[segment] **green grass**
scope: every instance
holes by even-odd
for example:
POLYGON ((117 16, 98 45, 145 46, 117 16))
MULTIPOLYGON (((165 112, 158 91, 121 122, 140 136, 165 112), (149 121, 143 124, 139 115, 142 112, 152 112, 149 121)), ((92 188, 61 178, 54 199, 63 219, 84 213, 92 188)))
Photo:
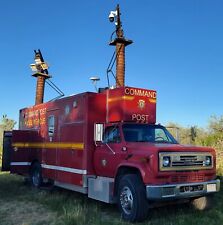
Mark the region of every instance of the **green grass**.
MULTIPOLYGON (((100 225, 125 225, 130 224, 121 220, 120 215, 116 206, 103 203, 89 199, 84 195, 77 193, 60 189, 46 190, 38 190, 34 189, 29 186, 24 184, 21 177, 4 173, 0 173, 0 224, 3 225, 83 225, 91 225, 95 224, 100 225)), ((162 208, 151 209, 149 218, 141 225, 197 225, 199 224, 218 225, 223 225, 223 189, 221 192, 217 193, 214 198, 215 204, 213 209, 205 212, 194 211, 189 205, 179 205, 162 207, 162 208)))

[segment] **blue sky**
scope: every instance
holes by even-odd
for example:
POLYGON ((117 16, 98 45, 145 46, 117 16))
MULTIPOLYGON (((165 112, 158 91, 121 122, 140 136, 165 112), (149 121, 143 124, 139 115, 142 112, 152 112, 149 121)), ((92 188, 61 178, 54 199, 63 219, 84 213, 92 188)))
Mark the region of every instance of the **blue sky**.
MULTIPOLYGON (((223 106, 222 102, 223 94, 223 12, 223 1, 217 0, 124 0, 117 1, 101 0, 68 0, 64 1, 54 0, 41 0, 37 1, 31 0, 2 0, 0 10, 0 26, 1 30, 0 43, 1 86, 0 93, 0 115, 5 114, 18 121, 18 112, 20 108, 33 105, 35 98, 35 88, 36 82, 28 65, 33 62, 34 55, 33 50, 40 48, 45 59, 50 65, 49 71, 54 81, 66 95, 87 91, 95 91, 88 77, 98 75, 101 79, 99 87, 106 86, 106 70, 114 49, 107 45, 114 27, 108 20, 109 11, 115 9, 117 3, 120 3, 124 31, 126 37, 133 40, 134 44, 126 48, 126 85, 156 90, 158 94, 157 109, 157 122, 165 124, 171 121, 186 126, 194 125, 205 127, 211 115, 223 115, 223 106)), ((50 101, 56 94, 46 85, 45 99, 50 101)))

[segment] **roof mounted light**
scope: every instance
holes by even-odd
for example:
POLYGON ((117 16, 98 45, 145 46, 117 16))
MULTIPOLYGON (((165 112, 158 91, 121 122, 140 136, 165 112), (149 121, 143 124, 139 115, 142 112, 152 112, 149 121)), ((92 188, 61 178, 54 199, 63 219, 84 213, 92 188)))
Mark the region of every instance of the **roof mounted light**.
POLYGON ((30 64, 30 67, 33 72, 48 74, 48 70, 49 66, 48 65, 44 60, 40 50, 36 51, 35 49, 34 53, 35 51, 35 56, 34 60, 35 62, 34 64, 30 64))

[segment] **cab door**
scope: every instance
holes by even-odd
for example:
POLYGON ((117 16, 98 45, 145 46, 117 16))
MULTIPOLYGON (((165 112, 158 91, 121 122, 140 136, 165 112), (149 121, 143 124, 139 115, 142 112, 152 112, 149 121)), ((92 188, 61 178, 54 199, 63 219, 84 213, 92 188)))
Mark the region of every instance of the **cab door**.
POLYGON ((116 170, 117 167, 120 163, 126 156, 127 153, 123 150, 122 138, 120 130, 120 127, 117 125, 113 125, 106 127, 103 137, 103 141, 98 144, 97 143, 96 149, 94 155, 94 164, 97 176, 101 176, 110 177, 114 177, 116 170))

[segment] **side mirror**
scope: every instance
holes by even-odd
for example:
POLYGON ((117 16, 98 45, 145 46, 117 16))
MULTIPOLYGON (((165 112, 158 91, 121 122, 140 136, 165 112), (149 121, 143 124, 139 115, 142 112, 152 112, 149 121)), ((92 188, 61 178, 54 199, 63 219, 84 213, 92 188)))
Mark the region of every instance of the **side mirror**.
POLYGON ((102 124, 95 124, 94 127, 94 141, 97 142, 102 142, 103 138, 104 125, 102 124))

